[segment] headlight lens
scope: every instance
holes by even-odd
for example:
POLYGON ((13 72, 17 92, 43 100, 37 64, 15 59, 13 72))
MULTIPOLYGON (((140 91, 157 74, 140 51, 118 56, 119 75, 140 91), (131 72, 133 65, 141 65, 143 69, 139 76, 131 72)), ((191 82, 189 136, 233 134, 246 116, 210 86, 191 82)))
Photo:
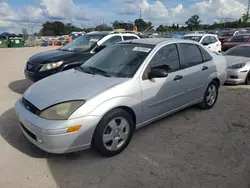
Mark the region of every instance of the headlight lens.
POLYGON ((86 102, 84 101, 71 101, 67 102, 55 105, 48 108, 41 112, 39 116, 45 119, 54 120, 67 120, 73 112, 74 112, 81 106, 86 102))
POLYGON ((61 66, 63 62, 64 61, 58 61, 60 62, 56 62, 45 64, 43 65, 39 71, 40 71, 40 72, 49 70, 57 68, 61 66))
POLYGON ((230 69, 238 69, 242 68, 247 64, 245 63, 238 63, 240 64, 235 64, 228 67, 230 69))

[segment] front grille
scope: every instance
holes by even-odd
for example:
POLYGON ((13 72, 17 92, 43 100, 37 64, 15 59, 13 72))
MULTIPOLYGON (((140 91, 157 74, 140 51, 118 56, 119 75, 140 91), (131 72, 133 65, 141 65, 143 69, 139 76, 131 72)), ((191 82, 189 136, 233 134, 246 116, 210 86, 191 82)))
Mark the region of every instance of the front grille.
POLYGON ((35 140, 37 140, 37 137, 31 132, 20 122, 20 124, 22 128, 29 136, 35 140))
POLYGON ((41 111, 40 113, 40 110, 27 100, 24 98, 23 97, 22 102, 26 109, 33 113, 37 115, 40 115, 41 111))
POLYGON ((26 70, 31 72, 35 72, 39 66, 39 64, 36 64, 27 62, 26 69, 26 70))

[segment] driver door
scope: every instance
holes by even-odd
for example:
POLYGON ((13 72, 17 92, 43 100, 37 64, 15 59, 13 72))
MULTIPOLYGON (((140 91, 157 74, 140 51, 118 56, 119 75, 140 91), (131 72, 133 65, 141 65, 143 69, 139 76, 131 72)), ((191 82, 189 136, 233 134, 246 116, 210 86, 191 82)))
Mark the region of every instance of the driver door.
POLYGON ((163 47, 159 49, 151 60, 143 75, 141 82, 142 95, 144 116, 143 122, 157 117, 158 116, 163 115, 185 104, 185 85, 183 79, 183 74, 185 70, 180 70, 180 60, 176 44, 171 44, 163 47), (159 78, 155 78, 149 79, 147 74, 154 69, 165 69, 168 73, 168 77, 159 78))

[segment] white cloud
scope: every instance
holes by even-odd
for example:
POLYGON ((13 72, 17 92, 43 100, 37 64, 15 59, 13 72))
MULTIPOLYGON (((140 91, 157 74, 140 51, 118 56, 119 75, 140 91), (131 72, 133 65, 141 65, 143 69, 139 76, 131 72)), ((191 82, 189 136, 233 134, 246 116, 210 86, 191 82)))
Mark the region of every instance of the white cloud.
POLYGON ((41 0, 40 6, 45 17, 51 18, 54 19, 60 19, 64 20, 68 19, 72 19, 74 14, 74 11, 76 8, 74 3, 73 0, 41 0))
POLYGON ((18 27, 18 23, 25 22, 31 22, 42 23, 51 20, 61 20, 75 24, 85 26, 89 24, 92 26, 102 23, 103 18, 109 23, 112 21, 121 19, 132 20, 138 18, 141 10, 143 20, 151 21, 154 25, 164 24, 164 25, 173 23, 184 24, 189 17, 195 14, 198 14, 203 22, 201 23, 213 23, 221 18, 230 17, 234 19, 239 19, 246 7, 242 0, 189 0, 190 4, 189 5, 177 4, 175 0, 169 0, 165 1, 161 0, 108 0, 106 8, 99 7, 100 5, 89 7, 85 4, 77 4, 72 0, 39 0, 40 4, 36 7, 32 6, 22 6, 14 10, 9 4, 1 0, 0 5, 0 18, 1 16, 0 28, 18 27), (174 2, 176 6, 169 6, 173 5, 174 2))

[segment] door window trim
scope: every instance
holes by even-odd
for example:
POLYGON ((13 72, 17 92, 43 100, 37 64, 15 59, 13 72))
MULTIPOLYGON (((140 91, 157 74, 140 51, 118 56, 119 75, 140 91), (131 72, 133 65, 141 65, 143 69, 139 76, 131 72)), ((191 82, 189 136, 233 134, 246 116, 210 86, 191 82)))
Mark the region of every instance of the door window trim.
POLYGON ((148 80, 148 78, 147 73, 148 75, 150 65, 152 60, 159 51, 163 48, 167 46, 174 45, 175 45, 177 51, 179 62, 179 69, 175 69, 175 70, 168 73, 173 73, 178 71, 182 69, 181 66, 181 57, 179 52, 178 43, 170 43, 172 44, 167 44, 163 46, 162 46, 155 52, 154 53, 149 61, 149 62, 144 70, 144 71, 142 75, 142 80, 148 80))

